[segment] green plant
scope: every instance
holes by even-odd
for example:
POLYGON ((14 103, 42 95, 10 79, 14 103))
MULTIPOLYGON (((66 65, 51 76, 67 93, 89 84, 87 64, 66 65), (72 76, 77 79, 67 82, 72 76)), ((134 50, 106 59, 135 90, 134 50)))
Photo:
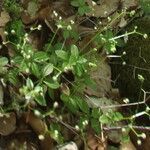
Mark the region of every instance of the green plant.
POLYGON ((84 0, 72 0, 71 3, 71 5, 78 8, 78 11, 79 15, 83 16, 85 14, 89 12, 90 12, 91 9, 90 8, 86 3, 84 0))
POLYGON ((12 14, 14 15, 12 16, 17 18, 18 17, 20 13, 22 8, 21 7, 19 3, 15 0, 4 0, 4 7, 8 13, 12 14))
MULTIPOLYGON (((75 115, 79 120, 75 120, 72 124, 73 131, 79 132, 86 146, 86 132, 89 124, 94 129, 95 133, 100 134, 103 130, 103 125, 111 128, 112 125, 116 126, 119 121, 128 120, 130 125, 132 125, 135 118, 142 115, 149 115, 149 107, 141 113, 137 113, 129 117, 125 117, 122 113, 117 110, 111 109, 117 106, 106 106, 107 112, 100 106, 97 108, 90 108, 84 95, 84 90, 87 85, 94 89, 95 83, 91 78, 90 75, 91 68, 97 67, 95 57, 98 53, 96 50, 102 47, 109 58, 116 50, 116 48, 119 44, 118 39, 134 34, 137 34, 147 38, 146 34, 139 33, 136 28, 132 31, 121 35, 115 35, 109 26, 122 15, 128 14, 126 11, 121 13, 105 27, 101 30, 97 30, 93 37, 89 42, 85 43, 84 47, 80 47, 78 43, 79 35, 76 33, 74 21, 66 22, 54 11, 54 16, 58 17, 56 24, 57 29, 48 43, 46 43, 42 50, 36 50, 30 43, 29 35, 35 31, 40 31, 42 28, 41 24, 35 27, 31 27, 29 32, 24 31, 24 26, 20 20, 16 20, 9 23, 6 28, 7 41, 3 42, 6 47, 9 43, 12 47, 12 53, 9 59, 5 57, 0 57, 0 74, 5 84, 9 82, 11 87, 16 89, 18 89, 11 93, 12 100, 10 104, 11 109, 16 110, 16 109, 25 110, 31 109, 35 114, 43 119, 50 117, 53 123, 48 127, 47 131, 51 136, 54 139, 59 143, 63 143, 63 140, 60 126, 56 123, 62 123, 62 121, 58 115, 68 113, 71 115, 75 115), (95 47, 90 47, 88 51, 83 53, 82 50, 88 47, 91 42, 94 42, 95 47), (66 42, 69 38, 74 42, 67 45, 66 42), (60 93, 59 97, 55 98, 55 92, 59 92, 60 93), (61 35, 61 40, 56 36, 59 32, 61 35), (43 112, 43 107, 46 108, 43 112), (90 54, 90 57, 87 55, 90 54)), ((83 15, 89 12, 90 9, 83 0, 79 0, 77 1, 71 1, 71 5, 78 8, 79 15, 83 15)), ((144 83, 144 78, 139 75, 139 79, 144 83)), ((127 126, 127 128, 133 130, 133 126, 127 126)), ((118 106, 121 107, 125 105, 121 104, 118 106)), ((4 112, 9 110, 7 109, 4 108, 4 112)), ((10 3, 7 1, 6 6, 10 3)), ((124 106, 130 105, 128 104, 124 106)))

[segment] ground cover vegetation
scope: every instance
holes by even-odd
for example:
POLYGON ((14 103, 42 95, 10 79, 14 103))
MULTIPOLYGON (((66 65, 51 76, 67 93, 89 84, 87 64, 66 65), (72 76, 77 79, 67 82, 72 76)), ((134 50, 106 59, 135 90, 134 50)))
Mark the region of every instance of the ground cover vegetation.
POLYGON ((149 0, 113 0, 109 1, 105 0, 64 0, 60 1, 50 0, 4 0, 0 2, 0 98, 0 148, 5 149, 16 149, 67 150, 100 150, 111 149, 128 150, 142 149, 149 150, 150 132, 149 121, 150 113, 149 102, 150 87, 149 80, 149 63, 150 57, 149 52, 150 32, 149 28, 150 22, 150 4, 149 0))

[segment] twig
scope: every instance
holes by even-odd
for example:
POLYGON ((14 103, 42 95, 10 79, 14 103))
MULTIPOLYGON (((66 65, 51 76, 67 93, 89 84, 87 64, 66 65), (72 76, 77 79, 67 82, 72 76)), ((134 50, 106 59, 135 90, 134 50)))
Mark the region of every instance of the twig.
MULTIPOLYGON (((129 128, 129 126, 127 124, 126 126, 114 127, 103 127, 103 130, 107 131, 112 130, 121 130, 123 128, 129 128)), ((132 128, 140 130, 146 130, 150 131, 150 127, 144 126, 132 126, 132 128)))

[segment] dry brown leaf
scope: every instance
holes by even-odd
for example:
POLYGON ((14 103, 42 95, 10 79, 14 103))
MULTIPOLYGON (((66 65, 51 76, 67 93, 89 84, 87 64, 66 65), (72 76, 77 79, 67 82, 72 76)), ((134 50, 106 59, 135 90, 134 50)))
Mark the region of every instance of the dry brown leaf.
POLYGON ((0 134, 5 136, 11 134, 13 131, 14 133, 14 131, 16 128, 16 117, 15 113, 11 112, 13 113, 6 114, 1 117, 0 118, 0 134))
POLYGON ((87 144, 89 149, 92 150, 106 150, 107 148, 107 144, 106 139, 101 140, 101 138, 100 137, 96 137, 92 131, 91 130, 88 134, 87 139, 87 144))
POLYGON ((9 15, 6 11, 2 11, 0 15, 0 27, 4 27, 10 20, 10 16, 9 15))
POLYGON ((89 6, 92 7, 92 11, 86 15, 90 16, 101 17, 103 18, 104 16, 104 18, 107 17, 116 11, 119 5, 119 1, 121 0, 110 0, 112 1, 107 0, 103 0, 100 4, 101 5, 93 5, 92 0, 86 0, 89 6))
POLYGON ((136 150, 136 149, 132 142, 130 140, 129 142, 125 142, 121 143, 120 150, 136 150))
POLYGON ((127 24, 127 20, 126 22, 125 18, 121 18, 120 23, 117 25, 121 28, 122 28, 126 26, 127 24))
POLYGON ((121 0, 123 10, 124 9, 133 9, 137 8, 138 4, 138 0, 121 0))
POLYGON ((44 139, 40 141, 40 143, 42 150, 51 150, 53 147, 53 141, 49 134, 45 131, 47 131, 47 127, 46 123, 32 113, 26 113, 24 116, 27 122, 32 128, 37 135, 40 136, 38 135, 43 135, 44 137, 44 139))
POLYGON ((97 67, 92 69, 90 72, 91 78, 94 79, 94 80, 96 84, 96 89, 94 89, 94 90, 89 87, 86 87, 84 92, 88 95, 91 96, 101 97, 105 97, 110 91, 112 87, 111 84, 111 71, 110 67, 106 61, 102 57, 98 56, 97 61, 97 67))
POLYGON ((4 35, 4 28, 6 24, 10 21, 10 17, 8 13, 6 11, 2 11, 0 14, 0 35, 2 38, 4 42, 6 39, 6 35, 4 35))

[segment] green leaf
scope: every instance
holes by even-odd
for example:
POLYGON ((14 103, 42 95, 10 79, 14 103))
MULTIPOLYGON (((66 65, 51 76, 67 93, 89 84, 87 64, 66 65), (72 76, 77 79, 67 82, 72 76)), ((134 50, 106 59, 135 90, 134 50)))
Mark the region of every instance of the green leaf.
POLYGON ((85 0, 78 0, 78 2, 80 6, 84 6, 85 4, 85 0))
POLYGON ((113 114, 113 118, 111 118, 115 121, 120 121, 124 118, 122 114, 118 112, 114 112, 113 114))
POLYGON ((33 60, 37 62, 44 62, 48 60, 49 58, 46 52, 45 52, 39 51, 41 52, 36 52, 33 57, 33 60))
POLYGON ((63 50, 56 50, 55 52, 58 57, 64 60, 67 60, 68 56, 67 52, 63 50))
POLYGON ((98 120, 99 119, 92 118, 91 121, 91 125, 94 130, 97 134, 99 134, 101 130, 100 124, 98 120))
POLYGON ((39 69, 39 67, 36 63, 32 63, 31 68, 33 75, 37 76, 35 77, 40 77, 41 73, 39 69))
POLYGON ((11 83, 15 86, 19 84, 18 78, 17 75, 18 70, 17 69, 13 69, 12 71, 11 69, 7 75, 7 77, 10 83, 11 83))
POLYGON ((50 63, 46 65, 43 69, 43 76, 45 77, 49 75, 53 72, 53 68, 54 68, 53 64, 50 63))
POLYGON ((79 2, 76 0, 72 1, 71 0, 71 5, 75 7, 79 7, 79 2))
POLYGON ((100 109, 98 108, 94 108, 93 107, 91 116, 94 118, 99 118, 101 114, 100 109))
POLYGON ((49 82, 45 81, 44 82, 48 87, 52 89, 56 89, 59 88, 60 85, 59 84, 57 81, 53 82, 49 82))
POLYGON ((74 97, 75 101, 82 112, 87 113, 88 115, 89 111, 89 107, 86 101, 78 96, 75 95, 74 97))
POLYGON ((75 65, 79 56, 79 54, 78 47, 76 45, 72 45, 71 48, 71 55, 69 59, 69 64, 71 65, 75 65))
POLYGON ((110 121, 110 120, 107 116, 103 114, 104 115, 100 116, 99 121, 104 124, 108 124, 110 121))
POLYGON ((146 14, 150 14, 150 1, 148 0, 140 0, 140 4, 142 8, 145 13, 146 14))
POLYGON ((27 78, 26 81, 26 85, 31 91, 34 87, 34 85, 31 79, 29 78, 27 78))
POLYGON ((64 30, 63 33, 64 40, 65 39, 69 38, 70 34, 70 31, 66 30, 64 30))
POLYGON ((71 55, 77 58, 78 58, 79 54, 78 47, 76 45, 72 45, 71 48, 71 55))
POLYGON ((16 64, 21 64, 21 62, 22 62, 24 58, 21 56, 17 56, 12 59, 15 65, 16 64))
POLYGON ((62 94, 61 97, 61 99, 68 108, 72 113, 76 113, 77 109, 78 111, 78 106, 74 98, 66 95, 64 94, 62 94))
POLYGON ((38 104, 42 106, 46 106, 46 101, 43 95, 37 95, 36 97, 35 95, 35 100, 38 104))
POLYGON ((84 13, 89 13, 91 10, 89 6, 86 5, 82 7, 84 9, 84 13))
POLYGON ((82 65, 78 64, 77 63, 74 67, 74 74, 75 74, 79 77, 81 77, 84 71, 82 65))
POLYGON ((0 57, 0 66, 2 67, 8 64, 8 59, 5 57, 0 57))
POLYGON ((83 16, 85 13, 84 7, 79 7, 78 10, 79 15, 83 16))

